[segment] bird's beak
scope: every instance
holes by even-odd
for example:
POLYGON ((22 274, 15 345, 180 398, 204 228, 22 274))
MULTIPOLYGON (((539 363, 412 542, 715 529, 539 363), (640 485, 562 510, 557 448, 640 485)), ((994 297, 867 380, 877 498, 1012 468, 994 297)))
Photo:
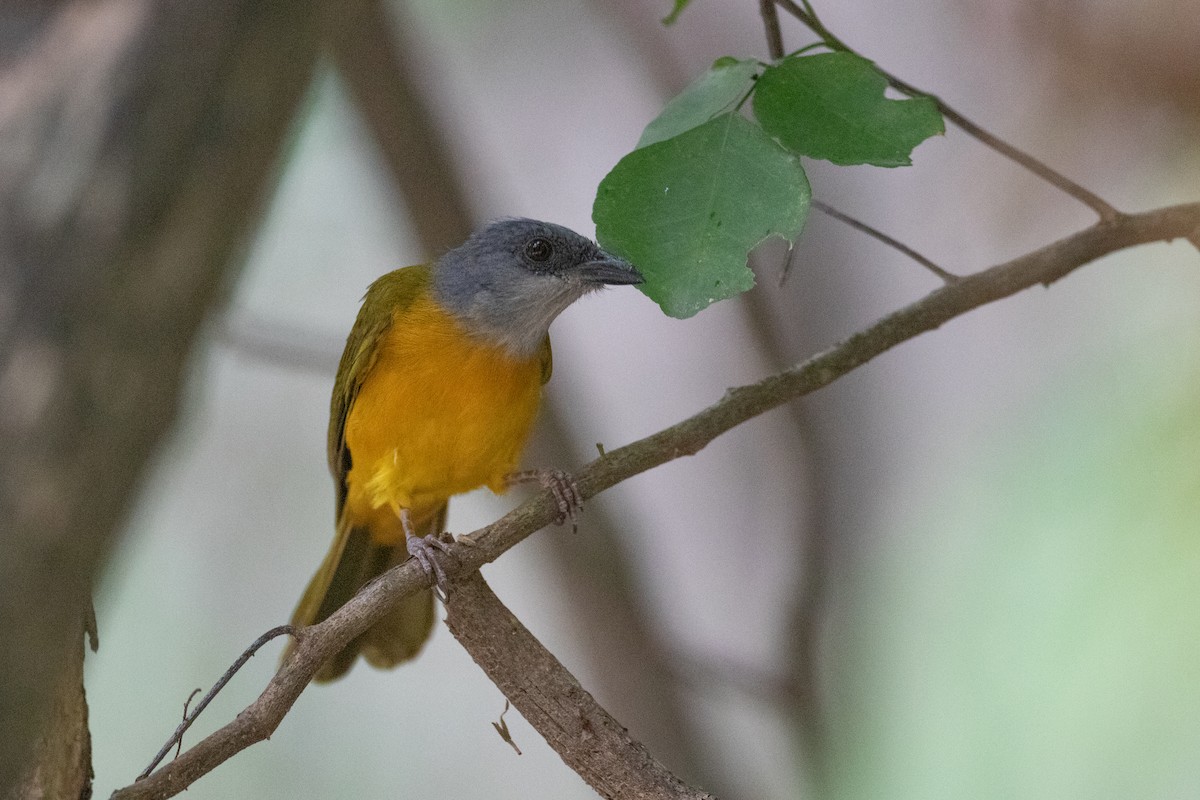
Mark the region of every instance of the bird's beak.
POLYGON ((644 276, 629 262, 602 251, 599 258, 586 262, 580 266, 580 275, 585 281, 600 285, 620 285, 639 284, 644 282, 644 276))

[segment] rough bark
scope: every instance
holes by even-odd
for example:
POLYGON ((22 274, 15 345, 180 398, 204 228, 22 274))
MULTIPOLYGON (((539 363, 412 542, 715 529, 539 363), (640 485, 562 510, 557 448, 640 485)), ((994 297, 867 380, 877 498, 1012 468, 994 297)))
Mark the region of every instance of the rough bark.
POLYGON ((498 599, 477 572, 456 582, 448 598, 446 622, 449 629, 528 722, 544 736, 566 763, 604 798, 639 798, 666 800, 713 800, 712 795, 686 785, 669 771, 586 691, 575 678, 498 599))
POLYGON ((23 779, 10 795, 10 800, 87 800, 91 797, 93 776, 90 733, 88 725, 88 708, 83 685, 84 639, 80 629, 75 646, 71 649, 55 691, 47 722, 34 747, 34 756, 23 779))

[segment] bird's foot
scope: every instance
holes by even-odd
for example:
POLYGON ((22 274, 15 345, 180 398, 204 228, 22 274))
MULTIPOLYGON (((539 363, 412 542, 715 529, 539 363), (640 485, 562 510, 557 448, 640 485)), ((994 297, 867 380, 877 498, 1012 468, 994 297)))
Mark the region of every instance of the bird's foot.
POLYGON ((528 483, 537 483, 544 488, 550 490, 558 509, 556 524, 561 525, 569 519, 572 525, 572 532, 578 532, 578 516, 583 510, 582 496, 574 477, 565 471, 559 470, 534 469, 511 474, 508 478, 509 485, 528 483))
POLYGON ((447 542, 437 535, 431 534, 424 537, 410 535, 406 537, 406 550, 415 559, 432 582, 434 593, 445 604, 449 586, 449 581, 441 562, 442 554, 455 558, 447 542))

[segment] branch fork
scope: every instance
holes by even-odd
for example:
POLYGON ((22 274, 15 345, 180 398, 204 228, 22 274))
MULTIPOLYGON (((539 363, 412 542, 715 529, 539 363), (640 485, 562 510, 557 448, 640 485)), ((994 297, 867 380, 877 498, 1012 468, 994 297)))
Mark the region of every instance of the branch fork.
MULTIPOLYGON (((752 384, 732 389, 720 401, 689 418, 634 443, 607 452, 576 475, 579 492, 585 502, 607 488, 678 457, 696 453, 722 433, 795 398, 812 393, 890 349, 971 310, 1036 285, 1055 283, 1081 266, 1113 252, 1144 243, 1194 237, 1200 226, 1200 202, 1135 214, 1122 214, 1027 254, 943 286, 836 345, 791 368, 752 384)), ((323 623, 298 631, 298 644, 292 657, 270 681, 260 697, 234 719, 149 776, 113 794, 115 800, 171 797, 241 750, 271 735, 322 663, 393 608, 402 598, 428 587, 428 576, 411 560, 384 573, 323 623)), ((468 596, 488 605, 474 578, 463 579, 557 518, 558 509, 550 491, 544 491, 472 536, 475 546, 453 545, 459 563, 446 565, 452 584, 449 605, 456 625, 477 613, 463 604, 468 596)), ((570 690, 554 695, 554 701, 597 728, 594 701, 570 690)), ((541 667, 562 686, 578 685, 556 660, 541 667)), ((661 776, 663 785, 675 786, 676 794, 646 796, 704 798, 703 793, 661 776)), ((593 785, 604 785, 604 775, 584 774, 564 745, 559 754, 593 785)), ((643 769, 642 748, 633 742, 612 758, 634 760, 643 769)), ((557 721, 538 731, 553 745, 560 745, 562 722, 557 721)), ((470 645, 471 636, 461 640, 480 664, 493 659, 470 645)), ((514 691, 508 699, 526 715, 525 698, 514 691)), ((605 770, 624 768, 606 761, 605 770)))

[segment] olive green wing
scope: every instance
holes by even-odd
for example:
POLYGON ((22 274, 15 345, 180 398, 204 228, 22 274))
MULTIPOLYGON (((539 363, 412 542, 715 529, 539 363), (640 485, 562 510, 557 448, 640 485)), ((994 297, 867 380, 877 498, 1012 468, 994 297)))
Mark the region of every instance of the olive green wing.
POLYGON ((380 277, 368 288, 358 315, 349 335, 339 365, 332 393, 327 445, 329 466, 336 486, 336 519, 340 519, 347 492, 347 475, 353 463, 351 454, 345 442, 345 425, 359 390, 377 358, 379 344, 384 334, 393 323, 397 313, 407 309, 416 299, 429 290, 432 272, 426 264, 397 269, 380 277))

